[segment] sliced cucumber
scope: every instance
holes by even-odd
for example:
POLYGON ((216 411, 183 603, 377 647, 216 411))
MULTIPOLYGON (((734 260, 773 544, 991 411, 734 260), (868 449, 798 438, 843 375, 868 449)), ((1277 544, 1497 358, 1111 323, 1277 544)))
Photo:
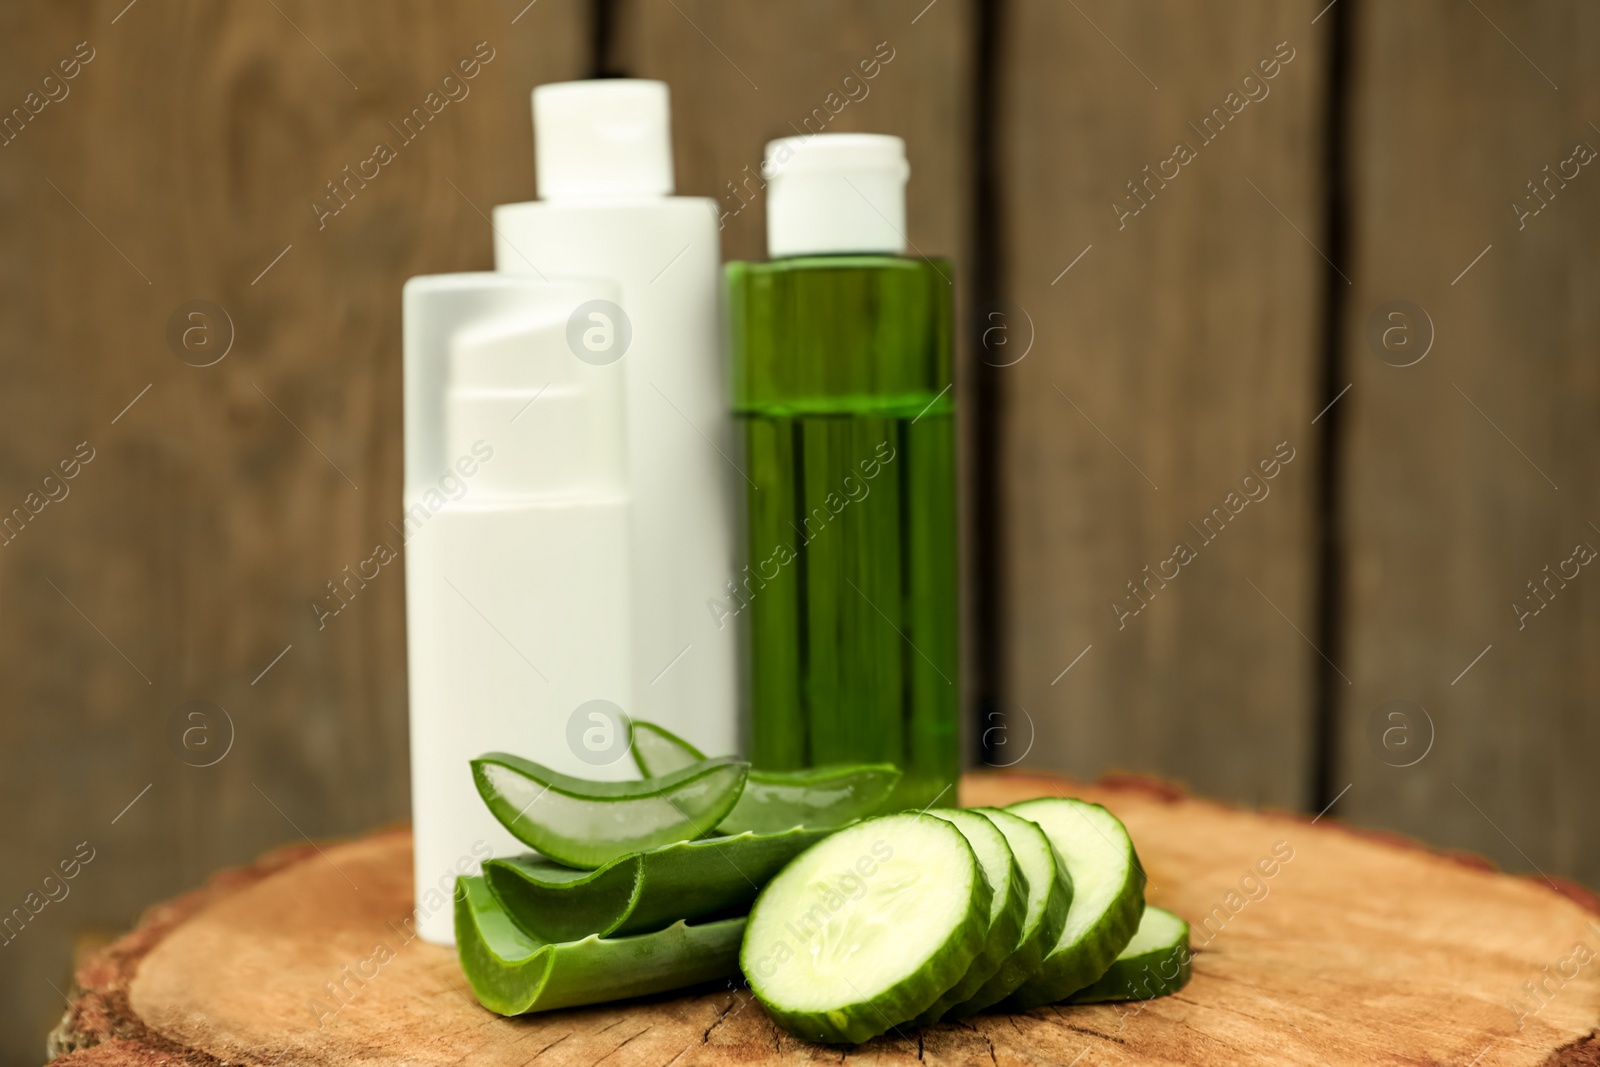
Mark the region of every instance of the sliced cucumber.
POLYGON ((745 784, 749 765, 730 757, 701 761, 666 776, 630 782, 599 782, 570 777, 523 758, 496 752, 471 761, 475 784, 491 812, 514 836, 552 860, 575 867, 597 867, 623 855, 705 835, 732 810, 745 784))
POLYGON ((490 1010, 507 1016, 594 1003, 678 989, 734 974, 745 920, 741 917, 693 926, 680 922, 652 934, 606 940, 592 936, 576 942, 549 944, 527 937, 501 910, 481 877, 460 878, 455 907, 455 932, 461 966, 479 1002, 490 1010))
MULTIPOLYGON (((792 771, 752 770, 735 807, 716 828, 725 835, 747 832, 768 833, 800 826, 816 829, 841 827, 853 821, 882 812, 902 774, 894 765, 885 763, 815 768, 792 771)), ((632 722, 631 753, 641 773, 647 777, 672 773, 706 758, 695 746, 660 726, 642 721, 632 722)))
POLYGON ((1186 985, 1190 977, 1189 925, 1185 920, 1161 908, 1147 906, 1134 936, 1101 978, 1070 996, 1069 1002, 1078 1004, 1149 999, 1174 993, 1186 985))
POLYGON ((865 1041, 921 1014, 962 978, 982 950, 988 933, 991 891, 970 844, 950 822, 922 815, 898 814, 871 819, 839 831, 797 857, 764 888, 752 909, 739 957, 751 990, 778 1024, 797 1038, 832 1043, 865 1041))
POLYGON ((913 1025, 923 1025, 937 1021, 952 1007, 967 1000, 993 976, 1017 947, 1026 914, 1027 888, 1005 836, 992 821, 972 811, 957 809, 932 809, 925 814, 951 822, 966 838, 978 861, 991 890, 988 930, 983 948, 961 979, 913 1021, 913 1025))
POLYGON ((723 913, 746 910, 760 888, 790 860, 827 833, 799 828, 776 834, 745 834, 674 843, 616 859, 593 871, 575 870, 531 854, 485 861, 483 870, 492 894, 517 925, 532 937, 553 942, 573 940, 594 934, 605 938, 662 929, 677 920, 695 920, 723 913))
POLYGON ((1017 945, 993 976, 966 1000, 948 1009, 945 1019, 959 1019, 983 1010, 1008 996, 1039 971, 1046 953, 1056 944, 1065 923, 1072 892, 1071 876, 1039 826, 1003 810, 988 808, 971 809, 990 820, 1005 836, 1026 889, 1026 910, 1017 945))
POLYGON ((1035 975, 1003 1002, 1003 1007, 1018 1011, 1062 1000, 1097 980, 1132 939, 1144 909, 1144 876, 1132 842, 1121 822, 1102 806, 1075 799, 1045 798, 1013 804, 1007 810, 1039 825, 1064 861, 1073 883, 1073 895, 1062 932, 1035 975))

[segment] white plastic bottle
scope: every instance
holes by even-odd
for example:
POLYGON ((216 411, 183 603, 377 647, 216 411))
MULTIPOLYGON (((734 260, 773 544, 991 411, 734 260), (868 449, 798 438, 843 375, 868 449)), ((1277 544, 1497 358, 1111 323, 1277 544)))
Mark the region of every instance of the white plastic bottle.
POLYGON ((734 456, 719 333, 720 251, 715 204, 707 198, 674 197, 667 86, 653 81, 604 80, 543 85, 532 91, 539 201, 499 206, 494 211, 496 269, 503 272, 544 277, 607 277, 619 281, 623 319, 597 312, 596 328, 632 332, 622 363, 626 384, 629 484, 633 503, 634 645, 634 703, 626 712, 668 727, 712 755, 732 753, 737 745, 737 648, 734 626, 712 609, 726 599, 733 575, 737 492, 743 484, 734 456))
POLYGON ((546 282, 490 272, 412 278, 405 286, 405 551, 417 927, 425 940, 452 943, 451 895, 456 874, 473 873, 486 857, 526 851, 490 814, 473 786, 469 761, 489 750, 505 750, 585 778, 628 776, 626 727, 614 713, 633 704, 630 628, 631 569, 622 382, 618 365, 598 365, 574 355, 567 330, 574 311, 595 300, 616 301, 616 287, 603 282, 546 282))

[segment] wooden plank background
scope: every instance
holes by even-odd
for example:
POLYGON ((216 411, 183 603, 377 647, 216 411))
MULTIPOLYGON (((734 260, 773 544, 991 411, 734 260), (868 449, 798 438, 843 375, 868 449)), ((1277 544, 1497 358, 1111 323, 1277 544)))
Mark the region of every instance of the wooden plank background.
POLYGON ((18 106, 85 41, 93 56, 0 153, 0 512, 56 494, 0 552, 0 799, 6 806, 0 913, 22 904, 85 841, 95 857, 0 953, 0 1063, 36 1063, 76 946, 127 926, 140 909, 279 842, 356 832, 408 816, 402 580, 386 572, 319 631, 310 603, 383 540, 400 509, 399 285, 409 275, 489 266, 488 208, 533 193, 528 88, 597 72, 665 78, 673 85, 679 190, 723 202, 727 258, 762 254, 761 145, 823 107, 831 129, 894 131, 910 142, 912 244, 958 259, 968 620, 965 688, 986 759, 1092 775, 1115 769, 1159 774, 1227 799, 1333 813, 1485 853, 1509 867, 1600 882, 1593 834, 1597 610, 1587 566, 1521 627, 1511 606, 1584 542, 1600 548, 1596 486, 1595 180, 1585 165, 1522 229, 1511 206, 1581 141, 1600 148, 1593 64, 1600 14, 1569 4, 1234 0, 1210 6, 1102 0, 821 0, 755 7, 714 0, 493 0, 213 5, 189 0, 83 0, 0 12, 0 110, 18 106), (455 101, 322 228, 310 205, 483 42, 494 53, 455 101), (165 338, 173 309, 199 298, 227 309, 235 341, 212 367, 180 363, 165 338), (1437 342, 1413 367, 1382 361, 1365 339, 1374 312, 1395 299, 1425 308, 1437 342), (193 699, 227 710, 207 723, 229 754, 213 767, 185 766, 167 739, 175 712, 193 699), (1435 744, 1412 766, 1421 718, 1383 740, 1393 699, 1427 710, 1435 744), (843 79, 883 45, 894 52, 862 94, 843 79), (1152 180, 1182 140, 1195 157, 1152 180), (1348 64, 1331 62, 1338 32, 1350 43, 1348 64), (44 475, 78 455, 70 482, 44 475))
POLYGON ((1510 867, 1600 883, 1595 815, 1600 795, 1592 760, 1600 739, 1596 699, 1600 671, 1600 585, 1595 568, 1571 561, 1579 544, 1600 550, 1599 306, 1592 296, 1600 271, 1600 171, 1574 162, 1559 170, 1581 144, 1600 151, 1600 76, 1593 61, 1600 39, 1600 12, 1583 5, 1480 3, 1359 6, 1354 20, 1353 259, 1343 358, 1348 445, 1340 489, 1345 505, 1345 655, 1337 787, 1351 784, 1339 814, 1486 853, 1510 867), (1435 335, 1432 351, 1412 366, 1395 367, 1375 357, 1364 338, 1368 320, 1386 303, 1401 298, 1424 308, 1435 335), (1412 755, 1369 744, 1371 719, 1394 700, 1410 702, 1412 755), (1434 749, 1412 767, 1408 763, 1432 736, 1434 749))
POLYGON ((1003 34, 1002 132, 1005 294, 1035 333, 1033 351, 1003 372, 1002 453, 1006 700, 1014 707, 1001 762, 1010 762, 1032 736, 1031 762, 1090 775, 1118 766, 1179 778, 1208 794, 1291 807, 1307 801, 1315 654, 1300 635, 1314 626, 1311 540, 1321 258, 1295 228, 1315 233, 1323 194, 1320 138, 1326 34, 1298 6, 1249 2, 1196 6, 1026 0, 1008 6, 1003 34), (1203 141, 1203 119, 1249 92, 1260 95, 1203 141), (1256 467, 1285 442, 1294 458, 1267 481, 1256 467), (1180 142, 1196 152, 1188 164, 1166 164, 1180 142), (1173 558, 1179 544, 1193 548, 1192 562, 1173 558))

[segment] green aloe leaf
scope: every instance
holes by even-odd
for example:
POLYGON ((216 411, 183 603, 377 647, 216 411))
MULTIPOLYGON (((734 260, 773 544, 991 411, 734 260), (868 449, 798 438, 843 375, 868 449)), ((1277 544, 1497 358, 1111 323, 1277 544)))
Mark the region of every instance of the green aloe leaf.
POLYGON ((640 720, 632 720, 630 752, 641 774, 646 778, 663 776, 682 769, 706 758, 694 745, 668 730, 655 724, 640 720))
POLYGON ((459 879, 455 910, 455 931, 460 964, 479 1002, 491 1011, 508 1016, 615 1000, 687 987, 737 973, 739 949, 745 925, 743 916, 693 926, 680 922, 654 933, 613 939, 590 937, 566 943, 547 943, 529 937, 516 926, 498 905, 481 876, 459 879))
MULTIPOLYGON (((744 790, 730 814, 717 826, 720 833, 735 834, 746 832, 768 833, 799 826, 836 829, 882 812, 902 774, 893 764, 864 764, 785 771, 751 770, 744 790)), ((671 732, 650 722, 635 721, 632 725, 632 753, 637 766, 646 777, 676 772, 706 758, 697 748, 671 732)))
POLYGON ((818 829, 836 829, 881 812, 902 774, 893 764, 867 764, 785 771, 751 771, 749 781, 731 812, 718 824, 719 833, 770 832, 797 826, 818 829))
POLYGON ((675 843, 618 858, 593 871, 578 871, 533 855, 488 860, 483 873, 496 900, 517 925, 528 934, 543 941, 569 941, 592 934, 607 938, 661 929, 678 920, 694 920, 747 909, 759 891, 788 861, 830 832, 796 827, 776 834, 743 834, 675 843))
POLYGON ((570 777, 520 757, 494 751, 472 761, 474 781, 489 810, 517 838, 549 858, 572 867, 595 868, 624 855, 706 835, 733 809, 745 784, 749 765, 730 757, 700 761, 665 776, 630 782, 599 782, 570 777))

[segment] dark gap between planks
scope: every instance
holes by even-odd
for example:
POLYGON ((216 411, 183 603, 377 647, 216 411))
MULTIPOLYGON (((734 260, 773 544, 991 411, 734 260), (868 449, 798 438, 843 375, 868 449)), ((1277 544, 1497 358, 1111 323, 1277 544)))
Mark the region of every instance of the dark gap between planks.
MULTIPOLYGON (((1343 658, 1345 564, 1342 537, 1345 503, 1341 489, 1347 443, 1348 397, 1321 415, 1313 521, 1315 544, 1315 643, 1324 655, 1316 658, 1310 779, 1306 808, 1316 813, 1331 805, 1343 787, 1338 781, 1339 710, 1347 695, 1348 684, 1332 665, 1343 658)), ((1323 231, 1329 263, 1323 271, 1321 308, 1320 393, 1317 408, 1335 398, 1348 381, 1344 352, 1352 288, 1332 265, 1347 262, 1351 243, 1351 45, 1357 0, 1343 0, 1326 13, 1330 23, 1322 136, 1324 168, 1323 231)))

